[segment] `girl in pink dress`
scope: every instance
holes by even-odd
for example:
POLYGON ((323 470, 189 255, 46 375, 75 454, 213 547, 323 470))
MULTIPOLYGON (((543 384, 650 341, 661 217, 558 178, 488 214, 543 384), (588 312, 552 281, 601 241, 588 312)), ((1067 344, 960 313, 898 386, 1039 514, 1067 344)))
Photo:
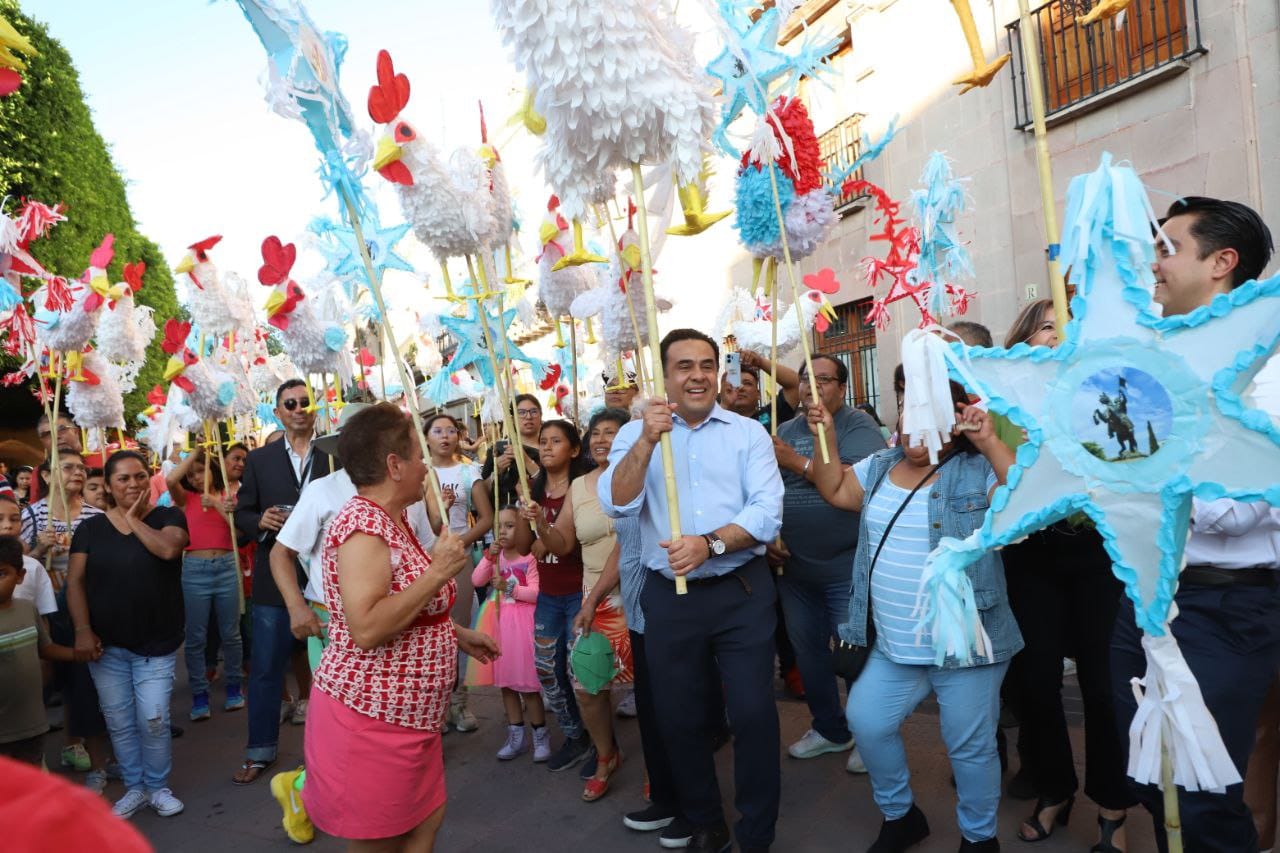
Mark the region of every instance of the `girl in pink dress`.
POLYGON ((531 726, 535 762, 547 762, 551 753, 540 684, 534 664, 534 617, 539 590, 539 581, 535 558, 531 554, 531 532, 514 507, 504 507, 498 515, 497 540, 474 570, 472 580, 477 589, 488 583, 494 588, 477 617, 476 629, 495 637, 501 650, 500 656, 490 664, 473 665, 468 668, 467 683, 471 686, 497 685, 501 688, 508 721, 507 739, 497 755, 500 760, 511 760, 530 749, 523 722, 527 712, 531 726))

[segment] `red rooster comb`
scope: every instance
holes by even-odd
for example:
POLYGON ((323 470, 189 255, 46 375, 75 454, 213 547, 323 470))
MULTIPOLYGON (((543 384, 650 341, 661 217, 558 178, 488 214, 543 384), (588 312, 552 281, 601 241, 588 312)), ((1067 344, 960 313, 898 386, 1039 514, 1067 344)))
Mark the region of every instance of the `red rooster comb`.
POLYGON ((188 247, 193 253, 199 262, 206 262, 208 259, 207 252, 215 246, 222 239, 221 235, 214 235, 192 244, 188 247))
POLYGON ((108 233, 104 237, 100 245, 91 253, 90 260, 90 267, 101 269, 105 269, 111 262, 114 256, 114 234, 108 233))
POLYGON ((483 104, 480 100, 478 102, 480 122, 481 144, 487 144, 487 128, 484 115, 483 104))
POLYGON ((371 118, 376 122, 383 124, 390 122, 396 117, 408 102, 410 93, 410 84, 406 75, 395 73, 392 58, 386 50, 380 50, 377 59, 377 85, 370 88, 368 99, 368 110, 371 118))
POLYGON ((549 199, 547 207, 548 212, 553 212, 560 206, 560 201, 557 195, 552 194, 549 199))
POLYGON ((146 268, 145 262, 140 261, 132 264, 125 263, 123 270, 123 275, 125 280, 129 285, 133 293, 137 293, 143 288, 143 278, 146 268))
POLYGON ((167 394, 163 388, 157 384, 153 388, 146 396, 147 403, 157 406, 163 406, 167 401, 167 394))
POLYGON ((169 355, 175 355, 183 350, 191 329, 191 322, 181 322, 175 319, 169 319, 164 325, 164 337, 161 349, 169 355))
POLYGON ((263 240, 261 251, 264 262, 258 272, 258 279, 263 285, 274 286, 286 280, 296 259, 296 248, 294 244, 282 244, 278 236, 272 235, 263 240))

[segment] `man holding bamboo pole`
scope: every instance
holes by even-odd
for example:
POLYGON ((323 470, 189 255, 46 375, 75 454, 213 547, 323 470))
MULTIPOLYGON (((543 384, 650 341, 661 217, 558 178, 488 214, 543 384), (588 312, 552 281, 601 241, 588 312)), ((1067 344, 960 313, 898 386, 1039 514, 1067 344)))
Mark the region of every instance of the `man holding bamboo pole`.
POLYGON ((719 684, 705 676, 709 665, 718 667, 735 739, 735 801, 742 816, 736 830, 741 849, 766 849, 773 841, 780 794, 779 729, 772 688, 776 593, 764 556, 764 543, 772 541, 780 531, 783 488, 768 434, 758 423, 725 410, 715 402, 720 357, 716 342, 701 332, 679 328, 662 339, 660 354, 668 399, 649 399, 642 421, 633 421, 620 430, 597 488, 601 506, 611 517, 640 516, 643 565, 652 573, 642 592, 647 656, 654 675, 653 697, 664 743, 671 758, 679 808, 693 826, 693 849, 721 850, 729 844, 712 755, 712 744, 701 725, 690 725, 689 720, 704 720, 719 684), (687 534, 670 541, 665 473, 656 449, 665 434, 672 444, 681 527, 687 534), (677 596, 676 577, 687 578, 688 595, 677 596))

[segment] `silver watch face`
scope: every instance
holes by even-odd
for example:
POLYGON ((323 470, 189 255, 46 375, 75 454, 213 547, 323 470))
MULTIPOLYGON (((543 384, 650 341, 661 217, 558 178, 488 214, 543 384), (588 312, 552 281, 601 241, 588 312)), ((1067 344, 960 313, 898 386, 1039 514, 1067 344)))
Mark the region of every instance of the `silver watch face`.
POLYGON ((719 539, 714 539, 711 544, 711 551, 718 556, 724 554, 726 549, 725 543, 719 539))

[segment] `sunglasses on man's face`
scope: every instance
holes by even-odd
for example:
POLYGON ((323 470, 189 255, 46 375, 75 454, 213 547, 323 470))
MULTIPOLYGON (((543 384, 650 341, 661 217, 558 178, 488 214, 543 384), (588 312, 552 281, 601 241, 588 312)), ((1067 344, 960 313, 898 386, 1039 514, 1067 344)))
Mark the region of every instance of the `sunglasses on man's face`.
POLYGON ((281 404, 285 410, 291 412, 301 407, 304 407, 307 401, 303 398, 290 398, 282 400, 281 404))

